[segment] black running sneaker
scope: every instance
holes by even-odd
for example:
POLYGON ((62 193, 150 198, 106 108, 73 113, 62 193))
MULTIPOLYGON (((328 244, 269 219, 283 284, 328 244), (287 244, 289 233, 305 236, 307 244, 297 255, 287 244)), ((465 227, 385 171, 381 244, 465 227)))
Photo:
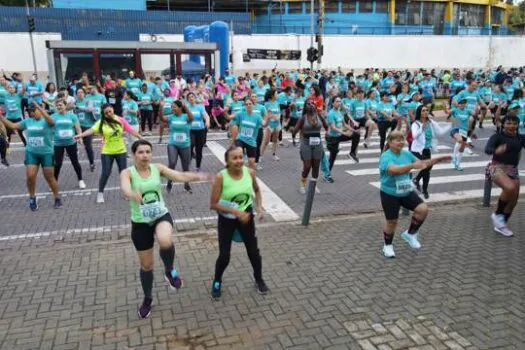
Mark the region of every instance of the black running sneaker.
POLYGON ((256 289, 259 294, 266 295, 269 291, 269 289, 265 283, 264 280, 259 280, 261 281, 256 281, 255 286, 256 289))
POLYGON ((151 312, 151 308, 152 300, 151 298, 144 298, 143 302, 138 311, 138 314, 141 319, 144 319, 150 316, 151 312))
POLYGON ((216 300, 220 299, 222 293, 221 292, 221 282, 215 281, 212 283, 212 287, 211 294, 212 298, 216 300))

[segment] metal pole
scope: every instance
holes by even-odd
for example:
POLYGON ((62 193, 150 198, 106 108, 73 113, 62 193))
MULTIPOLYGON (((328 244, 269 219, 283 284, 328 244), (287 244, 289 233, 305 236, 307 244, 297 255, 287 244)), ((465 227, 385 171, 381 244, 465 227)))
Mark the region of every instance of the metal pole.
MULTIPOLYGON (((310 32, 311 34, 310 47, 313 47, 314 45, 314 34, 315 36, 314 29, 314 0, 311 0, 310 3, 310 32)), ((310 66, 311 71, 313 71, 314 65, 313 61, 312 63, 311 61, 310 66)))
POLYGON ((250 12, 249 11, 249 5, 248 0, 246 0, 246 13, 250 12))
POLYGON ((492 182, 490 178, 486 176, 484 186, 483 205, 485 207, 490 207, 491 196, 492 182))
POLYGON ((211 2, 210 4, 211 0, 208 0, 208 12, 211 12, 211 2))
POLYGON ((169 13, 170 10, 170 0, 167 0, 167 9, 169 13))
POLYGON ((302 221, 302 225, 307 226, 309 225, 310 216, 315 193, 316 183, 317 185, 317 179, 310 179, 306 198, 306 201, 303 214, 302 221))
MULTIPOLYGON (((33 64, 34 74, 37 74, 37 69, 35 52, 33 39, 33 35, 31 31, 29 31, 30 43, 31 47, 33 64)), ((29 20, 30 14, 29 9, 28 0, 25 0, 26 8, 26 15, 29 20)))

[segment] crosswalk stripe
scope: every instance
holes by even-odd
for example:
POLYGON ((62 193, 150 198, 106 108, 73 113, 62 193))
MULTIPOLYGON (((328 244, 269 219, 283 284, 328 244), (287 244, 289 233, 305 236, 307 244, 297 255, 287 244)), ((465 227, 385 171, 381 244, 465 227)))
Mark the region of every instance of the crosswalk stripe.
MULTIPOLYGON (((358 151, 358 155, 373 154, 379 154, 380 152, 381 151, 377 148, 375 149, 362 149, 358 151)), ((451 149, 451 147, 443 145, 438 145, 438 150, 447 150, 451 149)), ((324 152, 328 155, 329 155, 329 151, 324 152)), ((408 148, 404 148, 404 149, 408 151, 408 148)))
MULTIPOLYGON (((379 163, 379 157, 375 157, 373 158, 361 158, 359 159, 359 163, 357 163, 352 159, 341 160, 337 160, 334 164, 335 165, 341 165, 362 164, 368 164, 379 163)), ((474 153, 471 155, 464 154, 462 158, 468 158, 480 156, 478 154, 474 153)), ((461 165, 464 167, 462 162, 461 165)), ((434 169, 436 168, 434 165, 434 169)))
MULTIPOLYGON (((376 168, 372 168, 353 170, 347 170, 346 172, 351 175, 354 176, 375 175, 379 175, 379 171, 378 167, 374 167, 376 168)), ((461 165, 462 168, 471 168, 484 167, 488 164, 489 160, 482 160, 484 161, 462 162, 461 165)), ((442 170, 446 169, 451 170, 453 169, 451 163, 443 163, 441 164, 437 164, 433 166, 432 170, 442 170)), ((347 162, 346 162, 346 164, 352 164, 347 162)), ((335 164, 337 166, 337 160, 335 164)), ((415 172, 416 170, 412 170, 415 172)))
MULTIPOLYGON (((477 198, 482 198, 484 194, 484 189, 474 189, 476 190, 457 191, 438 193, 431 193, 430 198, 426 201, 433 202, 440 202, 461 200, 477 198)), ((499 196, 501 193, 501 189, 497 187, 492 189, 491 193, 491 197, 499 196)), ((520 186, 520 192, 525 191, 525 186, 520 186)))
MULTIPOLYGON (((439 184, 456 183, 461 182, 478 181, 486 179, 484 174, 468 174, 466 175, 444 176, 435 177, 431 176, 429 184, 432 185, 439 184)), ((376 182, 370 182, 370 186, 371 185, 377 188, 380 188, 380 181, 376 182)))

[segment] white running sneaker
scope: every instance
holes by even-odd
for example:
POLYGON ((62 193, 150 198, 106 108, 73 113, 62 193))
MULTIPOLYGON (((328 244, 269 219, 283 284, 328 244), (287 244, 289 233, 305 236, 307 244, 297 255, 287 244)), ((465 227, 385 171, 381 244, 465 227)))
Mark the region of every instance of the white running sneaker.
POLYGON ((505 219, 503 215, 493 213, 491 216, 494 231, 498 232, 504 236, 509 237, 513 236, 513 232, 509 229, 505 221, 505 219))
POLYGON ((409 234, 408 231, 406 231, 401 234, 401 237, 408 243, 411 248, 416 249, 420 249, 421 247, 421 245, 419 241, 418 240, 418 233, 414 234, 409 234))
POLYGON ((96 203, 98 204, 102 204, 105 203, 104 196, 105 195, 101 192, 100 191, 97 195, 96 203))
POLYGON ((319 194, 320 193, 321 193, 319 188, 316 186, 315 189, 315 193, 319 194))
POLYGON ((383 253, 384 257, 389 258, 395 258, 395 253, 392 244, 388 245, 385 244, 383 247, 383 253))
POLYGON ((281 159, 276 155, 274 153, 273 157, 274 161, 278 161, 281 159))
POLYGON ((82 180, 80 180, 79 183, 79 188, 81 189, 85 189, 86 187, 86 185, 84 181, 82 180))
POLYGON ((299 190, 301 194, 306 194, 306 187, 304 186, 300 186, 300 189, 299 190))
POLYGON ((256 170, 262 170, 263 168, 261 164, 259 163, 257 163, 256 166, 256 170))
POLYGON ((504 226, 499 228, 494 227, 494 230, 502 235, 506 237, 511 237, 513 236, 513 232, 509 229, 507 225, 504 226))
POLYGON ((464 150, 467 155, 473 155, 473 153, 471 149, 469 148, 471 147, 466 147, 465 150, 464 150))

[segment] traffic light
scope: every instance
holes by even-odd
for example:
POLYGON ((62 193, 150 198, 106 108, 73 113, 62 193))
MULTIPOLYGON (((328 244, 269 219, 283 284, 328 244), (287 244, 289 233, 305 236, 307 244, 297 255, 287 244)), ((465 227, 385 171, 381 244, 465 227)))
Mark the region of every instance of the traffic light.
POLYGON ((30 16, 27 17, 28 21, 29 32, 34 32, 36 30, 35 25, 35 21, 34 17, 30 16))
POLYGON ((314 62, 318 60, 318 51, 316 48, 312 47, 310 47, 307 51, 307 60, 310 62, 314 62))

